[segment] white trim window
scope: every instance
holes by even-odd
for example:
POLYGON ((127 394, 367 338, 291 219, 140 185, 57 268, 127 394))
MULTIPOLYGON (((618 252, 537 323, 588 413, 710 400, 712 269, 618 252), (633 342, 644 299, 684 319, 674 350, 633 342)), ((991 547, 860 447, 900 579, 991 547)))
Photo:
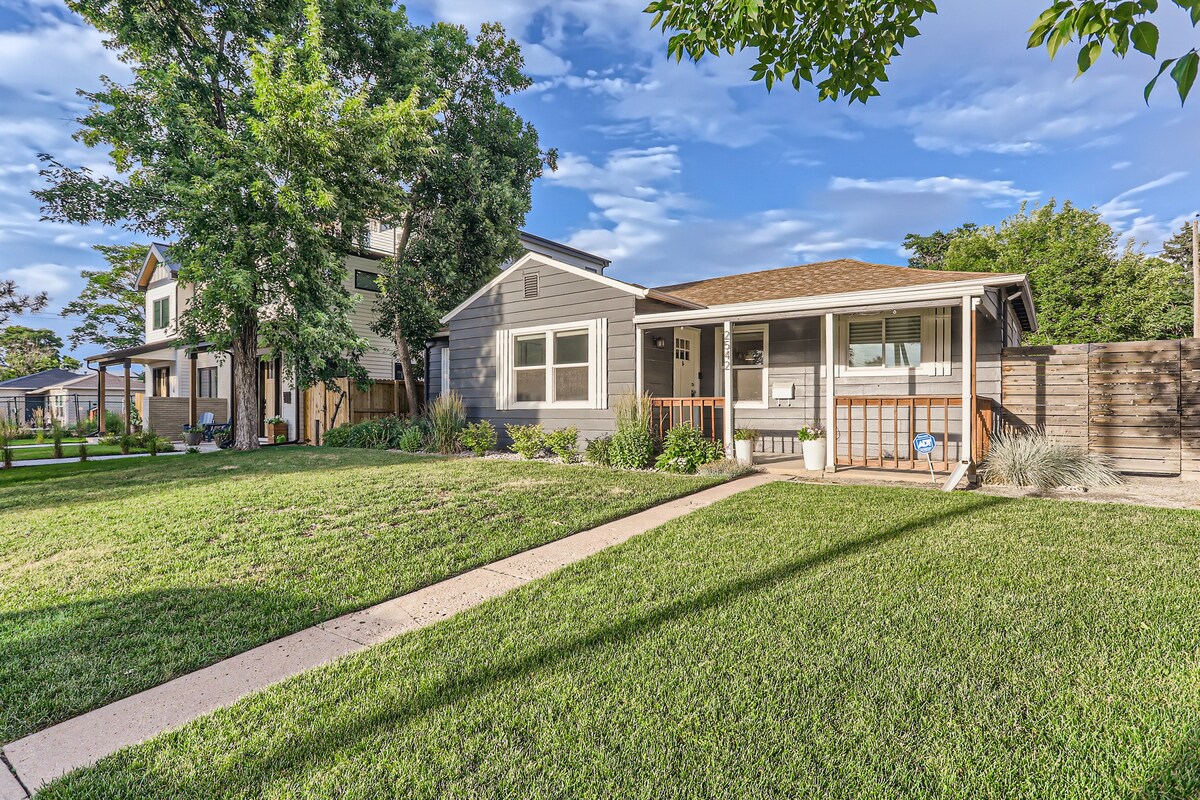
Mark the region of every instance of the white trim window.
POLYGON ((950 324, 948 309, 938 308, 875 314, 850 315, 839 317, 839 372, 846 375, 879 376, 900 374, 931 375, 949 375, 950 357, 950 324))
MULTIPOLYGON (((769 324, 734 325, 731 354, 733 371, 733 391, 735 407, 748 408, 768 408, 770 329, 769 324)), ((724 333, 719 327, 716 331, 716 394, 724 394, 724 385, 722 364, 724 343, 724 333)))
POLYGON ((497 409, 524 408, 607 408, 606 347, 607 319, 598 319, 580 322, 497 332, 498 373, 497 388, 497 409))

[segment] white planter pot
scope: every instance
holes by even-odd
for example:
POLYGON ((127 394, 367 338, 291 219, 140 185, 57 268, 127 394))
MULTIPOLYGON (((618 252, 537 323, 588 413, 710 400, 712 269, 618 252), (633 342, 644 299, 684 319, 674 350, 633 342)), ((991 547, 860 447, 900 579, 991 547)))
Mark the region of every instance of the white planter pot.
POLYGON ((826 438, 815 439, 802 442, 802 447, 805 469, 809 471, 823 471, 826 466, 826 438))
POLYGON ((754 463, 753 450, 754 440, 734 440, 736 460, 743 465, 751 465, 754 463))

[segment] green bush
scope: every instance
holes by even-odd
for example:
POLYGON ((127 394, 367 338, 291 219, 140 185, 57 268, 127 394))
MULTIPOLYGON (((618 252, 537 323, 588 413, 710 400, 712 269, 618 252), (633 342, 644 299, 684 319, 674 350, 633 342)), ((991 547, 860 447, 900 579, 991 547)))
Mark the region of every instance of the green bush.
POLYGON ((573 426, 547 433, 545 437, 545 447, 551 452, 568 464, 578 458, 578 429, 573 426))
POLYGON ((428 407, 426 415, 430 430, 430 443, 433 449, 440 453, 447 454, 457 452, 459 445, 459 435, 465 424, 465 407, 460 394, 454 391, 450 391, 441 395, 428 407))
POLYGON ((629 427, 617 431, 613 436, 610 447, 610 458, 612 466, 625 469, 646 469, 653 463, 655 455, 655 441, 648 429, 643 429, 635 427, 629 427))
POLYGON ((735 459, 721 459, 697 466, 697 474, 705 476, 717 476, 731 479, 755 472, 753 467, 743 464, 735 459))
POLYGON ((612 435, 602 435, 588 441, 585 450, 585 457, 588 462, 597 465, 606 467, 611 466, 611 449, 612 435))
POLYGON ((52 424, 52 429, 51 433, 52 439, 52 458, 63 458, 63 446, 64 430, 61 424, 56 419, 52 424))
POLYGON ((495 448, 497 441, 497 433, 494 426, 487 419, 466 425, 459 435, 459 439, 462 446, 471 451, 477 456, 483 456, 489 451, 495 448))
POLYGON ((393 438, 398 439, 404 428, 382 418, 365 420, 352 426, 349 432, 346 446, 363 449, 387 449, 392 446, 393 438))
POLYGON ((348 423, 345 423, 325 432, 325 435, 322 443, 326 446, 333 447, 348 447, 353 426, 348 423))
POLYGON ((656 468, 662 471, 693 474, 700 465, 709 463, 722 458, 722 450, 716 443, 706 437, 701 430, 690 424, 682 424, 673 427, 669 430, 664 440, 663 451, 658 457, 655 463, 656 468))
POLYGON ((541 424, 522 425, 508 424, 505 429, 512 442, 509 449, 527 459, 533 459, 542 455, 547 448, 547 437, 541 424))
POLYGON ((425 445, 425 435, 421 425, 413 425, 405 430, 399 437, 395 448, 407 452, 417 452, 423 449, 425 445))
POLYGON ((106 433, 118 433, 124 431, 125 423, 124 418, 118 413, 107 409, 104 414, 106 433))
POLYGON ((122 434, 117 437, 117 441, 122 455, 129 455, 134 446, 140 445, 139 437, 136 435, 126 435, 122 434))
POLYGON ((80 462, 86 462, 88 459, 88 446, 84 443, 80 443, 77 448, 78 458, 80 462))

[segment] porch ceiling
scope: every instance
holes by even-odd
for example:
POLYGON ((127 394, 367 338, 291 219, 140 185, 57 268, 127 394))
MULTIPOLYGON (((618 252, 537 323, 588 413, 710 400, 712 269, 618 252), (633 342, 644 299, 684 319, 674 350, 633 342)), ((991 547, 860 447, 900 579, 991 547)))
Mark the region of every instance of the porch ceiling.
POLYGON ((641 328, 668 327, 683 324, 698 326, 728 322, 749 322, 818 317, 830 312, 839 315, 866 313, 875 313, 898 310, 962 305, 962 296, 934 300, 850 305, 808 309, 768 311, 745 311, 738 313, 733 308, 723 312, 718 309, 709 309, 707 314, 688 315, 685 319, 677 312, 635 316, 635 323, 641 328))

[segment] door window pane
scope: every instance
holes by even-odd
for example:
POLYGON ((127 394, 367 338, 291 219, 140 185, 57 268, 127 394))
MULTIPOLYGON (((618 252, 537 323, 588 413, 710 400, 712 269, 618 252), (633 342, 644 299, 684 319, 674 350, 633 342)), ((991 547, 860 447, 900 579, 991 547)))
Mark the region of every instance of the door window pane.
POLYGON ((554 364, 586 364, 588 360, 588 335, 586 331, 572 331, 555 334, 554 364))
POLYGON ((529 369, 515 371, 516 402, 542 402, 546 400, 546 379, 545 368, 541 369, 529 369))
POLYGON ((589 392, 588 381, 588 367, 560 367, 555 370, 555 401, 587 401, 589 392))
POLYGON ((515 367, 543 366, 546 364, 546 338, 542 333, 530 336, 523 336, 516 339, 515 367))

